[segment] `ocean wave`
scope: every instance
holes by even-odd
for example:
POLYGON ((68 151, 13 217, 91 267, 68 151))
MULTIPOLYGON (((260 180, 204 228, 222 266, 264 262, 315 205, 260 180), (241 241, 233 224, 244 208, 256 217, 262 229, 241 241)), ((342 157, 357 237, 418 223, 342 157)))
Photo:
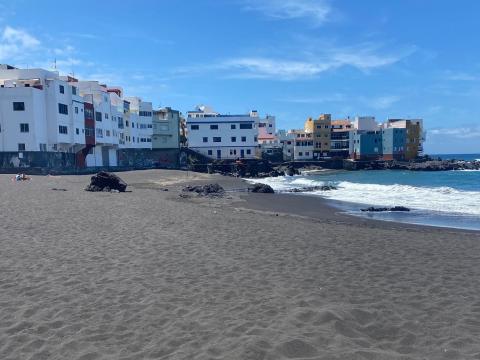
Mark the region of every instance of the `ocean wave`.
MULTIPOLYGON (((414 209, 418 209, 446 213, 453 213, 473 215, 480 215, 480 192, 459 190, 449 187, 421 187, 401 184, 387 185, 364 183, 357 183, 346 181, 334 182, 338 189, 329 191, 316 191, 311 194, 334 200, 360 204, 366 204, 374 206, 405 206, 414 209)), ((259 182, 267 184, 277 191, 288 190, 296 187, 317 186, 325 185, 327 182, 314 180, 299 176, 292 177, 281 177, 250 180, 250 182, 259 182)))

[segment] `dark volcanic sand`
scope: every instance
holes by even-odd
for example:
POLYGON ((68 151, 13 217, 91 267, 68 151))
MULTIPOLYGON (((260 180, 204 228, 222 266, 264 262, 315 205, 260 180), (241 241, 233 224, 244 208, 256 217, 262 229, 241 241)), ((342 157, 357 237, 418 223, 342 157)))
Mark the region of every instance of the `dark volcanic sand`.
POLYGON ((12 183, 9 175, 0 175, 0 359, 390 359, 480 359, 480 233, 369 221, 340 215, 317 199, 315 204, 276 195, 240 195, 227 192, 227 198, 179 198, 179 189, 187 184, 219 180, 227 189, 247 186, 236 179, 174 171, 158 170, 118 174, 130 184, 129 193, 117 194, 84 192, 89 176, 35 177, 30 182, 12 183))

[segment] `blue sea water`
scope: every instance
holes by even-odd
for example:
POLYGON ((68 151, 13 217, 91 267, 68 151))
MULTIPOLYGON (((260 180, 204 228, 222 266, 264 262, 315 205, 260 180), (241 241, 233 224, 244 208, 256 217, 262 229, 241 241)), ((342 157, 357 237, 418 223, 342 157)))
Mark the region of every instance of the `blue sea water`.
MULTIPOLYGON (((364 171, 342 171, 315 172, 294 176, 276 177, 257 180, 250 180, 269 184, 278 191, 302 187, 328 184, 337 186, 337 190, 307 193, 331 200, 332 204, 353 215, 373 218, 381 220, 447 227, 480 230, 480 171, 460 171, 418 172, 394 170, 364 171), (375 213, 362 212, 361 209, 369 206, 385 207, 400 206, 409 207, 412 211, 404 213, 389 212, 375 213)), ((475 159, 480 159, 480 155, 473 155, 475 159)))
POLYGON ((457 160, 472 161, 476 161, 474 160, 480 161, 480 154, 436 154, 432 155, 429 155, 435 158, 439 157, 443 160, 457 160))

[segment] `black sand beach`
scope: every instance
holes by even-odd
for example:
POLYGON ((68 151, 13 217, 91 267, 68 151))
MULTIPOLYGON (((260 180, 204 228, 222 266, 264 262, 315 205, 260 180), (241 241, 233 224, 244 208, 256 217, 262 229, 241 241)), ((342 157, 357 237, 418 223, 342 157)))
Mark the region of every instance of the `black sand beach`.
POLYGON ((83 191, 89 176, 35 177, 29 182, 13 183, 8 175, 0 175, 0 359, 389 359, 480 359, 480 233, 373 221, 342 215, 319 200, 288 195, 259 195, 230 192, 223 198, 179 197, 180 189, 186 184, 219 182, 227 189, 247 187, 240 180, 213 175, 161 170, 119 173, 129 185, 127 193, 91 193, 83 191))

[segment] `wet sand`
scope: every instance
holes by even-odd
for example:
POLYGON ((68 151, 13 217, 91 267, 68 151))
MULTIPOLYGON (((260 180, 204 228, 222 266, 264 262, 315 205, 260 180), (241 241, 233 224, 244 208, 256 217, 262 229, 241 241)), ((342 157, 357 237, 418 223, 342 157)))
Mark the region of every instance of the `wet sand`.
POLYGON ((319 199, 305 200, 279 195, 258 195, 230 192, 222 199, 179 197, 179 191, 185 184, 219 182, 229 190, 247 187, 240 180, 220 176, 161 170, 119 173, 130 184, 128 193, 90 193, 83 191, 89 176, 35 177, 30 182, 13 183, 8 175, 0 175, 0 359, 397 359, 480 359, 480 233, 373 221, 338 214, 319 199))

